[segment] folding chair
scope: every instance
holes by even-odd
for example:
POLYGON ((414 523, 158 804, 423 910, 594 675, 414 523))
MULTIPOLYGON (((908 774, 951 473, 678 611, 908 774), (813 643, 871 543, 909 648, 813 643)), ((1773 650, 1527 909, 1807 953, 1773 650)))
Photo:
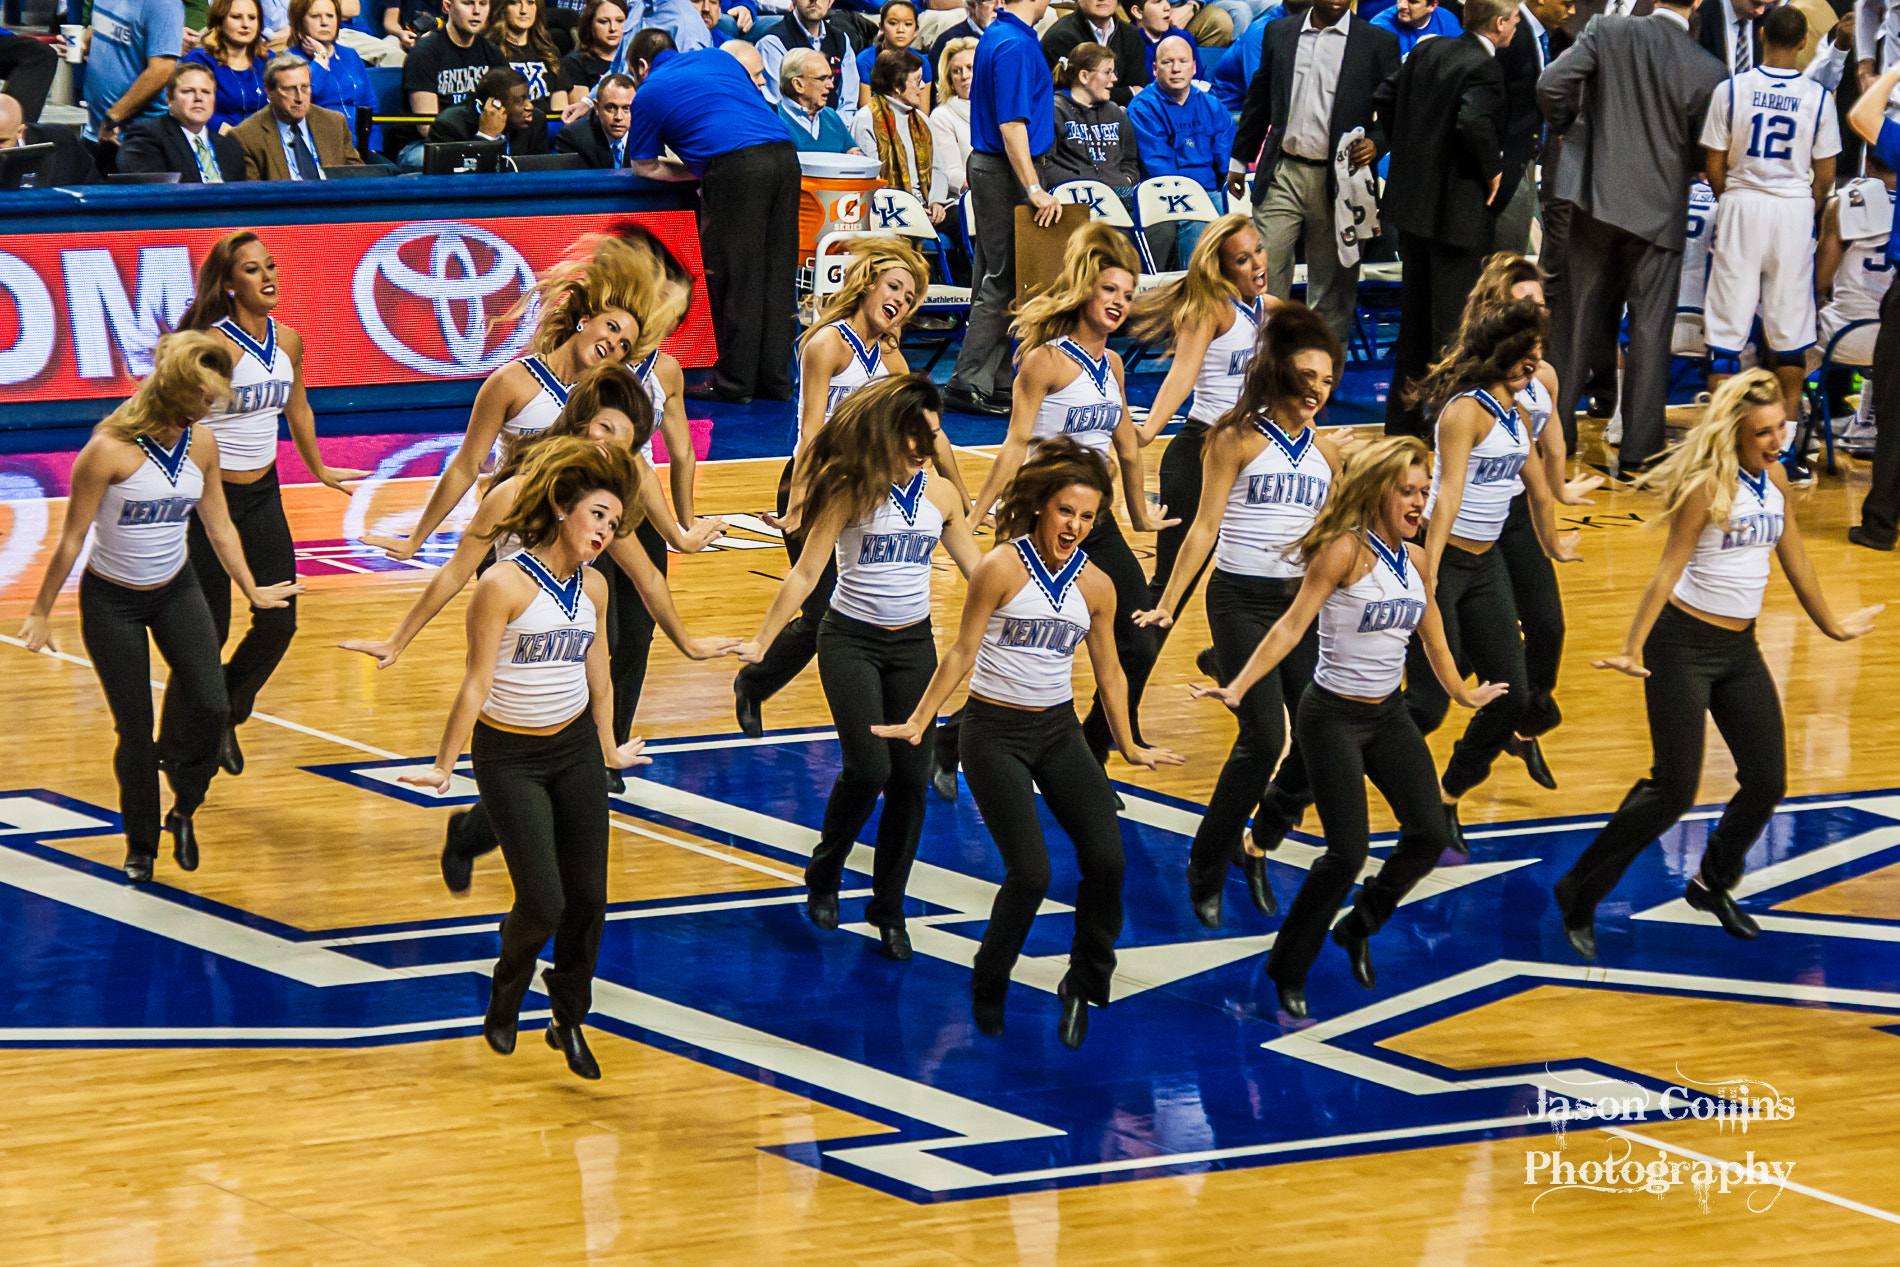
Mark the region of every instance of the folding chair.
POLYGON ((917 241, 927 257, 934 257, 938 280, 929 280, 918 312, 954 318, 949 328, 907 332, 907 339, 919 345, 934 345, 935 351, 923 369, 928 374, 951 344, 959 342, 967 325, 971 306, 971 288, 950 285, 942 238, 922 202, 907 191, 885 187, 874 190, 868 223, 873 233, 898 235, 917 241))
POLYGON ((1827 343, 1819 366, 1804 384, 1811 406, 1808 420, 1799 429, 1794 447, 1796 454, 1805 453, 1816 417, 1820 419, 1826 460, 1825 468, 1830 475, 1837 472, 1831 411, 1828 400, 1827 383, 1830 369, 1837 366, 1861 369, 1871 368, 1873 352, 1880 325, 1879 319, 1862 319, 1849 322, 1834 333, 1827 343))
POLYGON ((1147 239, 1148 230, 1170 223, 1212 223, 1220 213, 1209 193, 1194 181, 1179 175, 1148 178, 1135 188, 1135 216, 1138 229, 1136 240, 1147 273, 1160 276, 1147 239))

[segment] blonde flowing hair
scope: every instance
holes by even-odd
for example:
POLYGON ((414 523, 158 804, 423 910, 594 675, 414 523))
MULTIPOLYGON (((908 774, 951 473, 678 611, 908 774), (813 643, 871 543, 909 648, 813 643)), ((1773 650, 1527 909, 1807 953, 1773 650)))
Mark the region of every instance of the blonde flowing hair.
POLYGON ((1385 496, 1414 465, 1430 469, 1431 453, 1422 440, 1409 436, 1385 438, 1348 449, 1343 470, 1307 532, 1284 553, 1311 566, 1332 543, 1342 537, 1372 532, 1385 496))
POLYGON ((941 105, 955 96, 950 80, 949 66, 953 56, 965 51, 974 51, 978 43, 977 38, 965 36, 947 42, 938 54, 938 65, 936 69, 936 96, 935 105, 941 105))
POLYGON ((848 249, 854 259, 847 267, 839 290, 827 300, 800 341, 801 348, 827 326, 851 316, 884 273, 893 268, 903 268, 911 274, 915 287, 911 304, 884 335, 883 342, 893 348, 897 346, 904 325, 921 304, 929 285, 929 268, 918 250, 901 238, 882 236, 855 240, 848 249))
POLYGON ((1128 320, 1127 331, 1137 343, 1154 346, 1171 346, 1178 331, 1192 324, 1217 321, 1240 296, 1223 272, 1221 254, 1222 247, 1240 232, 1253 226, 1248 216, 1232 212, 1210 223, 1196 246, 1181 278, 1137 295, 1128 320))
POLYGON ((631 313, 639 327, 628 361, 637 361, 653 350, 679 323, 691 298, 669 282, 664 264, 650 248, 615 237, 603 236, 583 240, 584 253, 554 264, 495 324, 504 324, 523 318, 539 302, 540 312, 529 349, 540 356, 554 352, 588 320, 602 312, 617 308, 631 313))
POLYGON ((1780 387, 1772 372, 1755 368, 1727 379, 1714 394, 1702 418, 1668 449, 1659 463, 1633 481, 1632 488, 1657 490, 1664 498, 1664 510, 1655 523, 1669 522, 1693 492, 1706 485, 1711 491, 1710 519, 1727 529, 1739 472, 1738 435, 1747 418, 1758 408, 1784 403, 1780 387))
POLYGON ((1461 326, 1468 327, 1474 324, 1479 314, 1485 309, 1513 302, 1512 290, 1523 283, 1535 281, 1542 285, 1544 279, 1538 264, 1515 252, 1497 252, 1486 258, 1480 278, 1467 300, 1461 326))
POLYGON ((1109 268, 1119 268, 1138 280, 1141 266, 1133 244, 1121 231, 1101 221, 1091 221, 1068 239, 1060 274, 1047 290, 1025 301, 1011 328, 1019 340, 1016 360, 1018 364, 1030 351, 1072 332, 1080 312, 1092 298, 1100 275, 1109 268))
POLYGON ((204 332, 188 331, 163 335, 156 345, 154 371, 140 383, 134 394, 103 420, 99 428, 107 435, 129 442, 195 421, 231 393, 232 354, 223 340, 204 332))

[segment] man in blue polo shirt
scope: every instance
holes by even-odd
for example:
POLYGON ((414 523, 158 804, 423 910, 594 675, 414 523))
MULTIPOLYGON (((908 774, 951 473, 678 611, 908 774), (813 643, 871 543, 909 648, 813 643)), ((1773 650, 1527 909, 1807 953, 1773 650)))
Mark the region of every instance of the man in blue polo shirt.
POLYGON ((1046 12, 1050 0, 1009 0, 980 38, 975 59, 970 100, 971 151, 965 169, 974 220, 973 296, 971 314, 956 366, 943 394, 947 406, 960 412, 1008 416, 1014 376, 1008 360, 1010 309, 1015 297, 1014 207, 1033 205, 1037 224, 1053 225, 1061 205, 1039 185, 1034 160, 1052 147, 1054 138, 1053 81, 1034 28, 1046 12))
POLYGON ((712 381, 687 388, 693 397, 743 404, 755 397, 789 401, 793 394, 790 370, 794 340, 800 170, 795 150, 778 115, 762 94, 763 61, 754 45, 736 39, 719 48, 683 54, 663 49, 633 100, 625 150, 634 173, 654 180, 701 180, 699 224, 709 299, 719 357, 712 381), (677 163, 660 158, 669 146, 680 159, 677 163))
POLYGON ((183 10, 177 0, 98 0, 92 11, 86 82, 89 136, 97 140, 117 143, 119 128, 140 117, 164 114, 163 89, 182 50, 183 10))
MULTIPOLYGON (((1872 381, 1874 419, 1877 430, 1869 490, 1862 506, 1861 523, 1849 528, 1848 539, 1857 545, 1891 552, 1900 538, 1900 297, 1900 286, 1890 286, 1880 304, 1880 327, 1873 354, 1872 381)), ((1880 159, 1893 169, 1900 165, 1900 125, 1885 117, 1886 106, 1900 80, 1900 64, 1894 65, 1876 79, 1849 112, 1848 121, 1853 130, 1874 147, 1880 159)), ((1900 216, 1896 216, 1886 249, 1889 266, 1900 260, 1900 216)))

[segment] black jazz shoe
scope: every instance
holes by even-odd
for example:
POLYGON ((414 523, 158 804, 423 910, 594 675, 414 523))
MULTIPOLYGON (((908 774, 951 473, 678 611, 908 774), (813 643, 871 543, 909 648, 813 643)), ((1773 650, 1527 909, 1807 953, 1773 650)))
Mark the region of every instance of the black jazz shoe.
POLYGON ((757 739, 763 736, 762 716, 759 702, 735 680, 734 691, 734 703, 736 720, 745 737, 757 739))
POLYGON ((1452 851, 1462 856, 1469 856, 1470 848, 1458 816, 1458 808, 1456 803, 1443 805, 1452 851))
POLYGON ((1264 916, 1272 917, 1278 913, 1277 900, 1268 878, 1266 857, 1248 852, 1244 848, 1239 851, 1238 861, 1247 881, 1249 896, 1256 909, 1264 916))
POLYGON ((1542 752, 1540 741, 1537 737, 1525 738, 1513 735, 1506 743, 1505 752, 1522 760, 1529 775, 1535 783, 1547 789, 1555 790, 1558 784, 1542 752))
POLYGON ((947 802, 953 802, 957 799, 958 789, 957 772, 954 766, 946 768, 941 763, 933 746, 929 763, 929 784, 939 798, 947 802))
POLYGON ((547 1044, 552 1048, 562 1053, 570 1070, 576 1075, 586 1080, 597 1080, 601 1078, 601 1071, 586 1042, 579 1025, 568 1026, 551 1021, 545 1032, 547 1044))
POLYGON ((808 917, 813 925, 824 930, 836 930, 839 926, 839 904, 837 891, 823 892, 812 891, 808 893, 806 906, 808 917))
POLYGON ((1294 1019, 1306 1019, 1308 1015, 1308 1007, 1303 985, 1288 985, 1275 981, 1280 1009, 1294 1019))
POLYGON ((512 1054, 516 1048, 518 1017, 521 1001, 519 997, 509 998, 510 992, 491 986, 491 995, 483 1023, 483 1037, 494 1052, 504 1056, 512 1054))
POLYGON ((440 862, 441 871, 445 884, 452 894, 465 895, 471 886, 473 859, 457 847, 457 837, 464 821, 472 811, 461 810, 453 812, 449 817, 440 862))
POLYGON ((1089 1023, 1087 1002, 1071 984, 1070 978, 1066 975, 1059 984, 1057 994, 1063 1005, 1057 1029, 1058 1039, 1070 1051, 1078 1050, 1086 1039, 1089 1023))
POLYGON ((1221 927, 1223 916, 1223 887, 1217 883, 1207 891, 1202 891, 1202 884, 1190 872, 1189 879, 1189 893, 1191 906, 1198 921, 1207 929, 1217 930, 1221 927))
POLYGON ((1217 655, 1214 648, 1210 646, 1197 653, 1195 662, 1197 670, 1203 675, 1218 683, 1222 681, 1217 655))
POLYGON ((905 925, 899 924, 883 927, 880 931, 880 950, 886 957, 899 962, 909 961, 913 956, 912 947, 905 925))
POLYGON ((1372 990, 1376 988, 1376 974, 1370 953, 1369 939, 1355 913, 1349 913, 1333 929, 1331 939, 1347 953, 1353 978, 1363 989, 1372 990))
POLYGON ((1566 941, 1575 953, 1586 962, 1594 961, 1598 955, 1594 928, 1594 911, 1586 914, 1574 912, 1574 887, 1568 874, 1557 882, 1553 889, 1553 895, 1557 905, 1566 941))
POLYGON ((979 986, 973 987, 972 1002, 972 1016, 978 1032, 988 1037, 999 1037, 1004 1031, 1005 1000, 1007 989, 1006 985, 1000 990, 987 990, 979 986))
POLYGON ((224 729, 220 740, 217 757, 220 768, 233 777, 243 774, 244 756, 236 735, 234 726, 227 724, 224 729))
POLYGON ((165 830, 173 836, 175 860, 180 869, 188 872, 195 871, 199 864, 199 850, 192 819, 174 809, 168 814, 164 824, 165 830))
POLYGON ((128 882, 135 884, 149 883, 153 880, 154 872, 155 855, 136 851, 129 850, 122 866, 128 882))
POLYGON ((1737 939, 1753 941, 1759 936, 1760 926, 1745 912, 1741 910, 1728 893, 1708 888, 1697 878, 1690 881, 1685 889, 1684 900, 1694 909, 1714 914, 1725 931, 1737 939))

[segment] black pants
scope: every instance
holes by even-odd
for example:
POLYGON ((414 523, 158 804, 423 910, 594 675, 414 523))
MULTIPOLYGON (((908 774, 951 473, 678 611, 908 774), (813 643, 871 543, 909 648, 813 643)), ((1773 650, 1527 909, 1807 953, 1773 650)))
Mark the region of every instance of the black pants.
POLYGON ((554 939, 552 969, 543 976, 555 1020, 562 1025, 580 1024, 591 1006, 591 989, 606 910, 608 840, 607 785, 602 755, 590 711, 585 710, 560 732, 546 736, 517 734, 477 721, 471 743, 475 779, 502 849, 515 891, 515 901, 501 926, 501 954, 494 973, 494 990, 518 999, 531 982, 539 953, 551 934, 554 939))
POLYGON ((1526 495, 1521 494, 1512 501, 1503 530, 1494 550, 1501 555, 1510 580, 1522 635, 1528 692, 1519 733, 1534 738, 1555 729, 1561 722, 1561 711, 1553 698, 1567 629, 1555 568, 1536 537, 1526 495))
POLYGON ((1570 330, 1568 337, 1554 343, 1563 349, 1563 359, 1555 363, 1560 382, 1554 409, 1568 439, 1575 434, 1575 405, 1588 384, 1592 366, 1602 359, 1605 331, 1610 332, 1613 351, 1617 311, 1628 304, 1629 337, 1620 400, 1624 429, 1619 451, 1620 464, 1627 466, 1650 461, 1662 452, 1672 342, 1683 252, 1662 247, 1572 208, 1568 228, 1566 260, 1570 330))
MULTIPOLYGON (((1621 305, 1606 305, 1599 314, 1600 328, 1583 339, 1578 334, 1573 321, 1572 282, 1569 275, 1568 236, 1572 215, 1578 211, 1573 203, 1549 197, 1542 204, 1544 233, 1537 264, 1544 273, 1551 342, 1545 358, 1558 367, 1571 364, 1570 346, 1579 342, 1580 363, 1585 365, 1586 382, 1580 383, 1573 402, 1591 390, 1592 383, 1615 382, 1618 337, 1622 319, 1621 305)), ((1574 455, 1578 445, 1574 402, 1570 412, 1560 412, 1552 419, 1563 427, 1567 452, 1574 455)))
POLYGON ((1368 778, 1390 805, 1400 825, 1399 841, 1376 875, 1364 882, 1354 907, 1368 937, 1384 924, 1403 897, 1433 869, 1450 842, 1430 753, 1397 692, 1376 704, 1347 699, 1313 684, 1300 701, 1295 732, 1306 759, 1327 852, 1312 865, 1286 917, 1267 960, 1266 973, 1279 984, 1300 987, 1323 945, 1338 909, 1362 870, 1369 854, 1369 820, 1365 786, 1368 778))
POLYGON ((0 79, 4 79, 6 94, 18 100, 25 123, 37 123, 56 74, 60 57, 48 46, 37 40, 14 34, 0 35, 0 79))
POLYGON ((929 752, 924 746, 871 735, 872 724, 897 724, 908 718, 922 697, 938 663, 930 620, 893 631, 847 617, 828 611, 820 625, 817 656, 822 683, 839 737, 844 763, 827 802, 820 838, 804 877, 813 892, 837 892, 848 855, 882 795, 885 800, 876 835, 872 898, 865 920, 876 927, 903 926, 905 890, 923 826, 929 752))
POLYGON ((1009 398, 1015 374, 1009 360, 1011 311, 1017 297, 1014 207, 1028 204, 1028 195, 1004 156, 975 150, 967 157, 966 174, 974 214, 972 310, 949 385, 987 396, 1009 398))
MULTIPOLYGON (((1297 707, 1311 679, 1318 652, 1317 631, 1311 627, 1292 651, 1243 697, 1236 714, 1240 730, 1217 782, 1194 840, 1188 869, 1191 894, 1210 892, 1224 881, 1232 850, 1250 811, 1258 804, 1290 826, 1312 798, 1298 740, 1287 751, 1288 713, 1297 707)), ((1282 579, 1236 575, 1216 568, 1208 584, 1207 603, 1209 623, 1223 679, 1236 677, 1265 634, 1293 603, 1302 582, 1298 578, 1282 579)))
POLYGON ((716 388, 722 395, 787 400, 792 396, 791 364, 795 335, 795 275, 797 267, 800 171, 794 147, 789 141, 750 146, 720 155, 708 163, 702 176, 699 224, 708 295, 718 346, 716 388))
MULTIPOLYGON (((1508 691, 1474 713, 1444 770, 1444 791, 1456 797, 1483 782, 1505 745, 1524 723, 1528 693, 1525 650, 1509 572, 1498 546, 1476 555, 1448 543, 1442 555, 1435 594, 1448 645, 1461 673, 1474 674, 1482 681, 1507 683, 1508 691)), ((1451 700, 1431 668, 1420 638, 1413 638, 1408 649, 1406 704, 1418 732, 1429 736, 1443 721, 1451 700)))
MULTIPOLYGON (((1159 502, 1181 523, 1157 532, 1155 569, 1151 584, 1154 601, 1158 602, 1170 581, 1176 557, 1197 514, 1202 488, 1202 455, 1208 425, 1189 419, 1167 446, 1159 468, 1159 502)), ((1198 575, 1183 592, 1184 600, 1192 594, 1198 575)))
POLYGON ((1712 717, 1734 760, 1739 787, 1708 837, 1700 876, 1712 891, 1731 890, 1744 875, 1745 855, 1767 825, 1786 790, 1786 759, 1782 710, 1776 686, 1762 658, 1753 631, 1727 631, 1669 605, 1664 608, 1644 645, 1644 662, 1651 675, 1643 681, 1654 757, 1650 777, 1634 784, 1612 818, 1574 864, 1566 878, 1575 888, 1567 918, 1586 914, 1608 895, 1632 861, 1694 805, 1703 765, 1707 718, 1712 717))
POLYGON ((1404 265, 1400 296, 1400 325, 1394 348, 1392 378, 1386 405, 1385 430, 1387 435, 1409 435, 1431 440, 1431 427, 1423 409, 1403 404, 1404 388, 1423 376, 1458 329, 1466 301, 1481 276, 1485 247, 1459 247, 1415 234, 1400 233, 1400 250, 1404 265))
POLYGON ((1874 353, 1872 375, 1873 404, 1877 430, 1869 490, 1863 504, 1861 525, 1864 534, 1876 545, 1892 546, 1900 535, 1900 289, 1890 288, 1881 303, 1881 324, 1874 353))
POLYGON ((187 563, 168 583, 146 591, 122 586, 88 571, 82 575, 79 600, 83 641, 106 696, 118 738, 114 756, 122 825, 130 852, 155 858, 160 838, 159 771, 162 767, 173 792, 175 810, 189 818, 201 805, 216 768, 217 751, 227 709, 225 681, 218 661, 218 643, 196 574, 187 563), (163 704, 163 720, 155 743, 148 634, 170 669, 163 704))
MULTIPOLYGON (((819 629, 837 582, 835 551, 817 583, 802 605, 800 614, 786 624, 758 662, 742 666, 735 678, 735 686, 757 701, 768 700, 807 667, 818 653, 819 629)), ((795 567, 802 554, 805 539, 802 533, 785 535, 784 543, 789 563, 795 567)), ((777 503, 778 514, 783 515, 788 507, 790 475, 793 463, 788 461, 781 477, 777 503)))
MULTIPOLYGON (((614 698, 614 732, 617 742, 624 744, 629 738, 643 689, 656 623, 630 577, 604 552, 594 563, 610 583, 607 620, 611 676, 614 698)), ((668 552, 664 539, 650 522, 643 520, 633 534, 662 577, 667 574, 668 552)))
MULTIPOLYGON (((259 587, 295 580, 295 549, 283 507, 278 477, 274 469, 249 485, 226 482, 222 485, 230 516, 242 544, 244 559, 259 587)), ((297 629, 297 600, 293 596, 286 607, 265 609, 251 608, 250 626, 226 662, 224 671, 231 725, 242 724, 252 713, 257 695, 285 655, 297 629)), ((231 623, 232 584, 196 513, 188 520, 188 556, 202 588, 220 650, 229 636, 231 623)))
POLYGON ((1106 1006, 1116 958, 1113 948, 1122 926, 1123 845, 1111 787, 1083 736, 1070 703, 1033 711, 1006 707, 973 697, 966 706, 964 764, 971 793, 1007 868, 973 966, 973 992, 982 999, 1002 996, 1051 880, 1049 858, 1033 792, 1039 790, 1048 809, 1075 849, 1082 877, 1076 894, 1069 976, 1072 987, 1089 1002, 1106 1006))

